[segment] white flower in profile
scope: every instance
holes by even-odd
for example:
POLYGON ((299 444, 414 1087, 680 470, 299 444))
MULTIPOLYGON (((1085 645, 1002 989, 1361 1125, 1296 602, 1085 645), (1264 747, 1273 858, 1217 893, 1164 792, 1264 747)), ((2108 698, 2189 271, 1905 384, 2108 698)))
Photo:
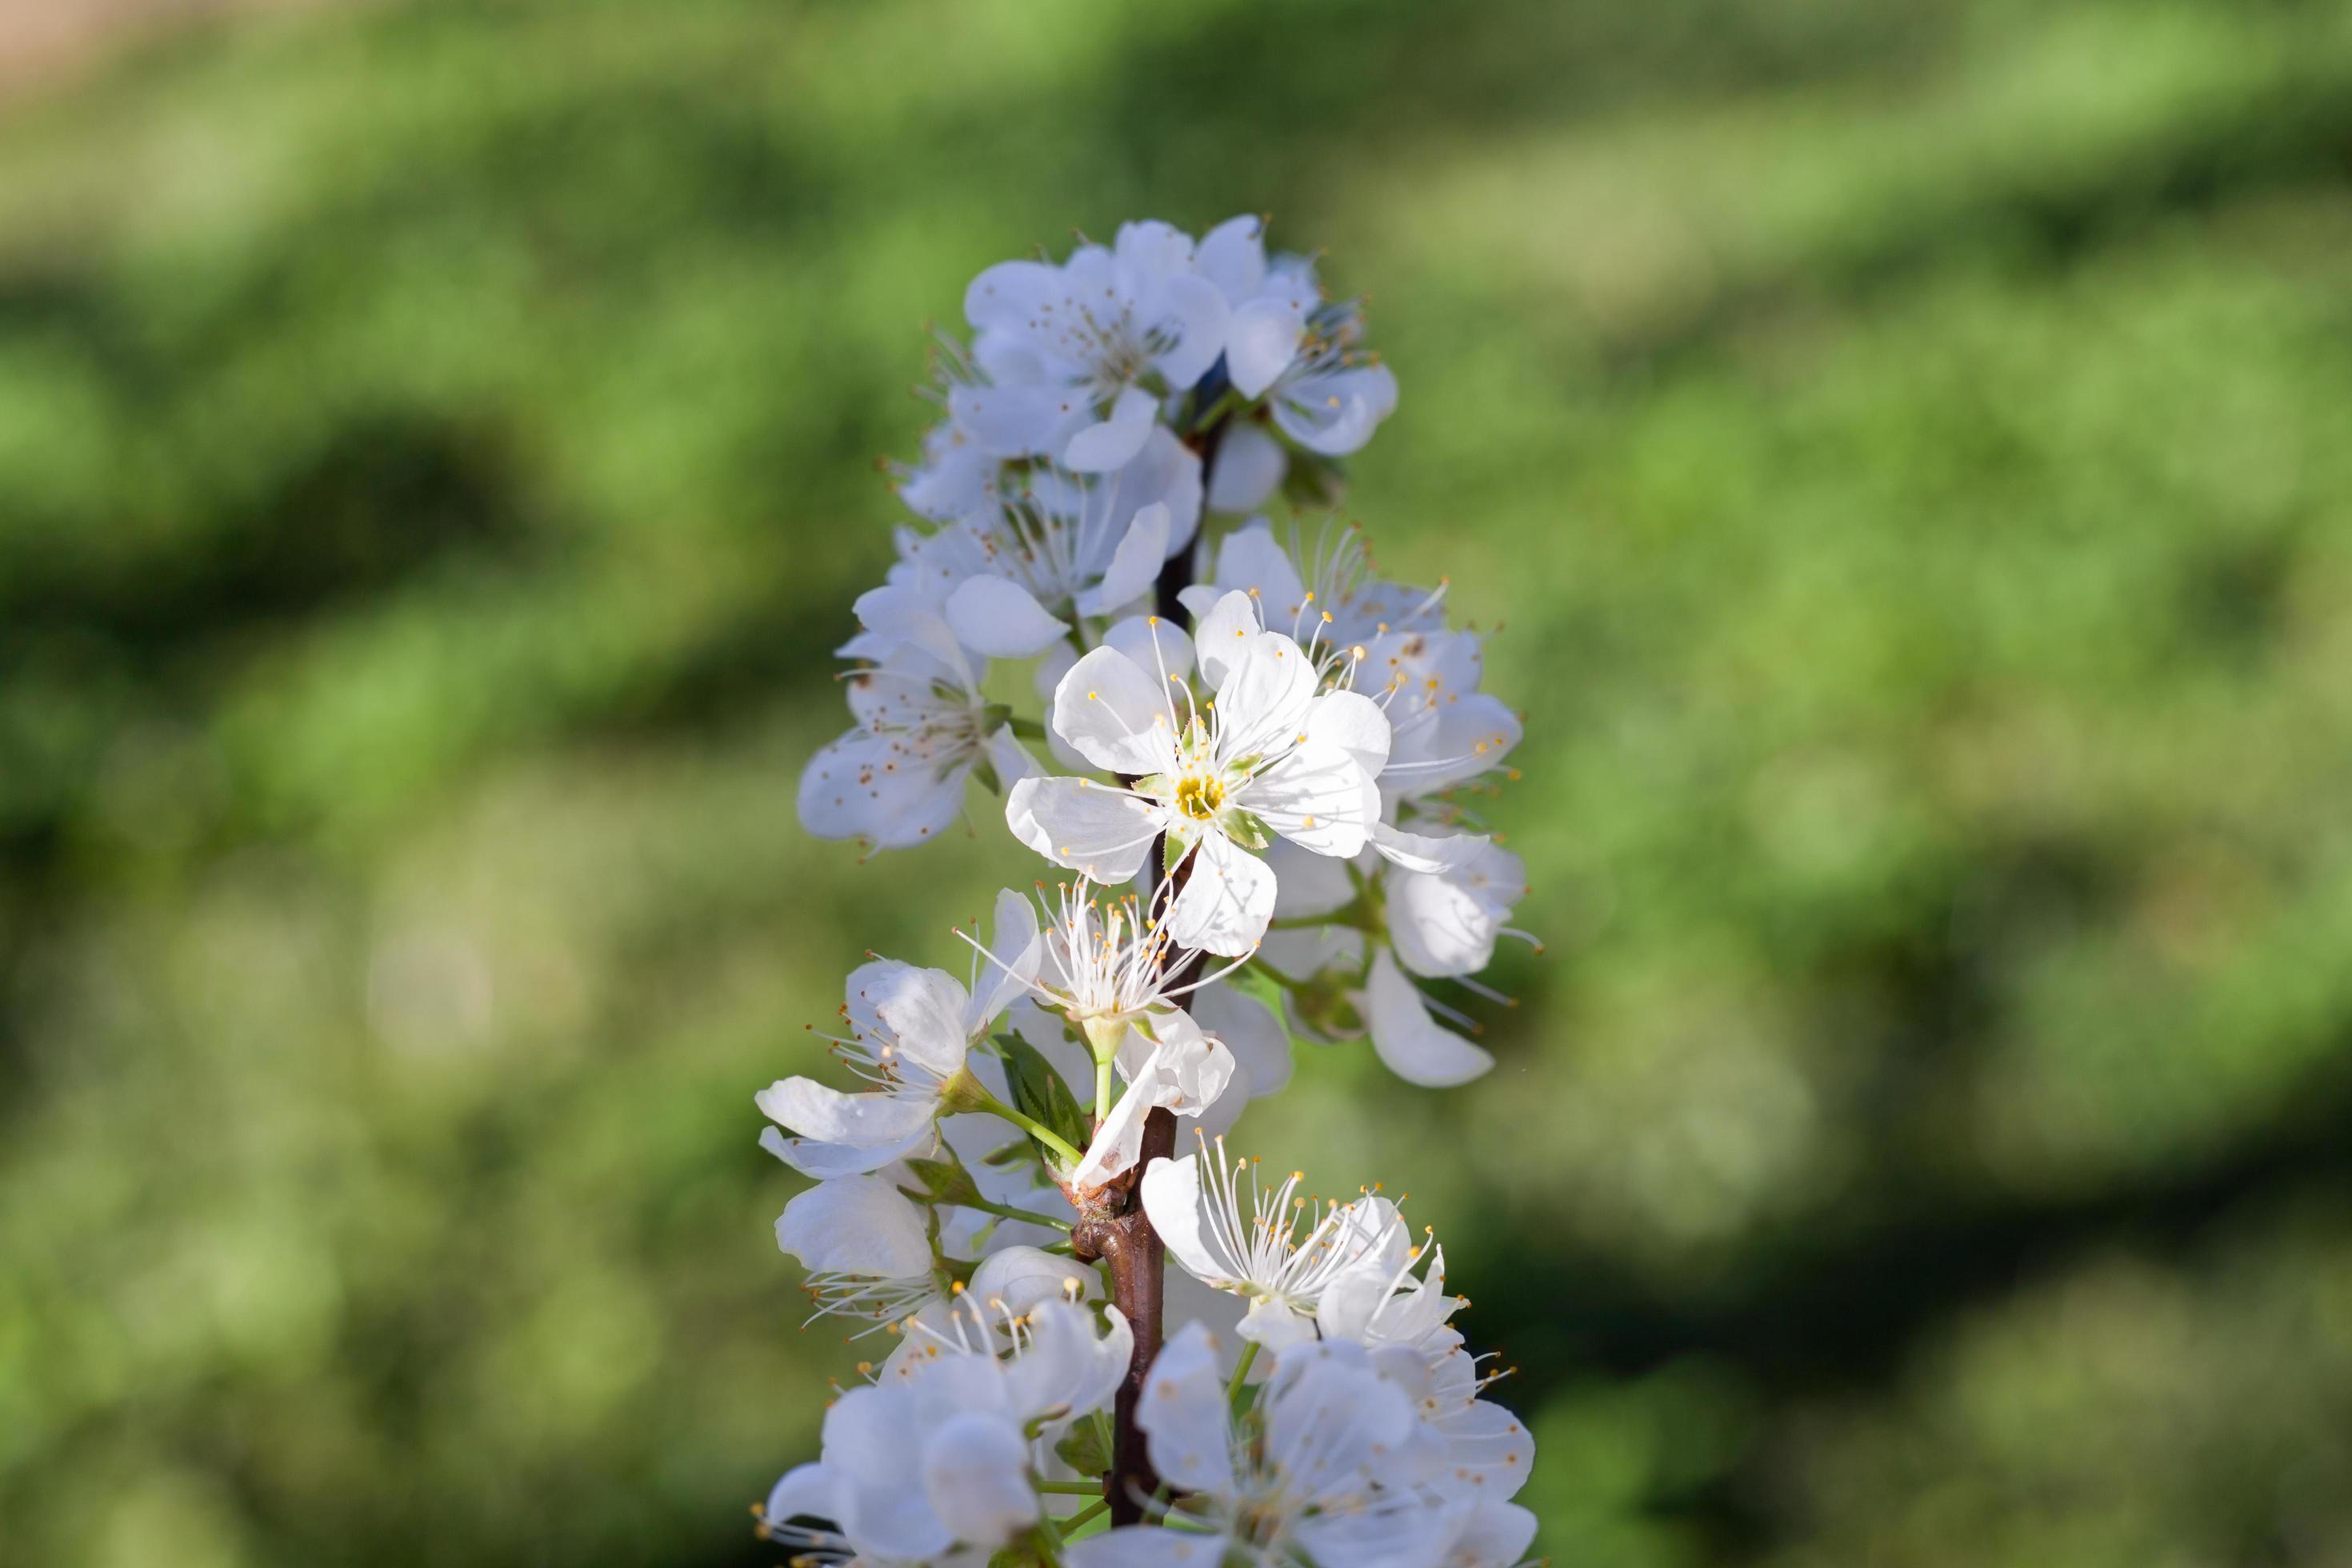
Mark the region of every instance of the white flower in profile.
POLYGON ((950 973, 877 958, 851 973, 841 1015, 850 1029, 846 1036, 827 1036, 835 1056, 873 1088, 848 1093, 802 1076, 778 1080, 754 1097, 760 1110, 797 1138, 786 1140, 773 1129, 762 1130, 761 1146, 803 1173, 822 1179, 874 1171, 929 1146, 937 1136, 935 1122, 977 1087, 966 1067, 970 1046, 1026 986, 1036 960, 1035 913, 1027 900, 1008 892, 998 899, 992 948, 1006 959, 989 984, 969 991, 950 973))
POLYGON ((1429 1568, 1457 1534, 1457 1509, 1421 1480, 1427 1460, 1410 1399, 1379 1374, 1361 1348, 1342 1342, 1300 1344, 1282 1354, 1248 1421, 1234 1419, 1213 1335, 1195 1322, 1171 1339, 1150 1368, 1137 1411, 1156 1468, 1171 1486, 1191 1495, 1178 1529, 1133 1524, 1072 1543, 1066 1555, 1069 1568, 1293 1568, 1303 1563, 1364 1568, 1429 1568))
POLYGON ((1192 1277, 1251 1302, 1239 1331, 1244 1338, 1277 1350, 1315 1337, 1315 1316, 1327 1289, 1354 1269, 1369 1268, 1384 1278, 1403 1265, 1411 1248, 1396 1205, 1374 1193, 1351 1202, 1318 1205, 1298 1194, 1304 1173, 1295 1171, 1273 1189, 1262 1186, 1255 1160, 1235 1159, 1228 1166, 1223 1138, 1181 1159, 1153 1161, 1140 1181, 1145 1211, 1173 1258, 1192 1277), (1243 1213, 1245 1175, 1248 1214, 1243 1213))
POLYGON ((1519 1490, 1532 1469, 1533 1438, 1513 1413, 1479 1396, 1496 1379, 1484 1374, 1449 1320, 1468 1301, 1445 1290, 1444 1253, 1432 1237, 1392 1268, 1387 1260, 1368 1259, 1344 1271, 1326 1288, 1316 1311, 1317 1325, 1324 1338, 1348 1341, 1367 1349, 1382 1375, 1413 1397, 1417 1413, 1443 1455, 1443 1466, 1432 1474, 1432 1484, 1462 1499, 1507 1500, 1519 1490))
POLYGON ((1197 663, 1215 699, 1177 712, 1172 683, 1114 647, 1097 647, 1074 665, 1055 689, 1053 730, 1090 763, 1135 782, 1129 786, 1066 776, 1025 779, 1007 795, 1006 821, 1017 837, 1050 859, 1098 881, 1125 880, 1139 868, 1150 846, 1165 833, 1171 860, 1189 852, 1193 860, 1167 914, 1168 931, 1178 942, 1229 957, 1248 953, 1266 931, 1276 898, 1275 876, 1255 854, 1277 835, 1318 854, 1349 858, 1369 843, 1381 811, 1375 778, 1388 752, 1388 725, 1375 703, 1349 690, 1323 690, 1311 659, 1291 637, 1261 630, 1249 597, 1234 593, 1204 617, 1194 634, 1197 663))
POLYGON ((955 1313, 949 1331, 927 1333, 919 1352, 895 1364, 878 1384, 849 1390, 826 1413, 819 1460, 789 1472, 778 1484, 762 1512, 769 1538, 887 1563, 950 1561, 958 1550, 976 1551, 978 1563, 1034 1524, 1042 1512, 1032 1480, 1039 1446, 1072 1420, 1106 1405, 1119 1384, 1132 1350, 1132 1334, 1116 1309, 1106 1309, 1107 1330, 1097 1335, 1090 1309, 1052 1300, 993 1326, 982 1321, 985 1310, 974 1304, 955 1313), (829 1521, 829 1531, 791 1525, 795 1517, 829 1521))
POLYGON ((1229 307, 1218 287, 1195 270, 1193 240, 1163 222, 1123 224, 1112 246, 1083 245, 1064 262, 1011 261, 988 268, 966 289, 965 315, 978 334, 972 352, 978 375, 950 389, 950 406, 959 425, 987 450, 1003 457, 1044 456, 1080 473, 1118 468, 1138 453, 1157 420, 1160 396, 1189 389, 1210 370, 1224 349, 1229 307))
POLYGON ((1003 786, 1035 773, 1037 766, 980 692, 976 674, 959 658, 953 665, 908 642, 891 648, 878 663, 852 671, 845 682, 856 728, 818 751, 803 772, 796 803, 806 831, 822 839, 864 839, 881 848, 897 848, 929 841, 951 824, 962 810, 966 782, 983 763, 1003 786))
MULTIPOLYGON (((1246 961, 1239 960, 1205 973, 1198 973, 1203 951, 1179 944, 1167 929, 1167 911, 1174 891, 1163 879, 1147 901, 1134 894, 1112 894, 1081 874, 1075 881, 1059 883, 1050 892, 1040 883, 1037 899, 1045 917, 1040 949, 1029 985, 1034 999, 1061 1015, 1099 1050, 1116 1049, 1135 1024, 1178 1010, 1187 997, 1212 985, 1246 961)), ((992 964, 997 956, 967 936, 992 964)))
POLYGON ((1221 1101, 1236 1077, 1235 1058, 1223 1042, 1206 1034, 1186 1013, 1172 1011, 1151 1015, 1130 1026, 1116 1052, 1116 1067, 1127 1086, 1104 1119, 1069 1179, 1075 1187, 1098 1186, 1131 1169, 1139 1157, 1147 1118, 1152 1110, 1164 1109, 1181 1118, 1197 1118, 1221 1101))
POLYGON ((809 1274, 803 1285, 816 1307, 810 1321, 834 1314, 869 1318, 879 1323, 918 1312, 943 1295, 948 1288, 939 1271, 925 1213, 890 1180, 877 1174, 856 1174, 821 1182, 793 1198, 774 1224, 779 1248, 799 1260, 809 1274))
MULTIPOLYGON (((1231 219, 1202 238, 1199 268, 1215 279, 1232 309, 1226 344, 1226 371, 1235 391, 1252 402, 1263 398, 1274 429, 1306 451, 1331 458, 1360 450, 1398 403, 1395 376, 1363 348, 1364 331, 1360 302, 1325 300, 1310 258, 1294 255, 1266 258, 1257 218, 1231 219)), ((1210 505, 1221 511, 1243 511, 1260 504, 1282 481, 1289 457, 1276 437, 1254 420, 1236 420, 1225 431, 1210 505)))

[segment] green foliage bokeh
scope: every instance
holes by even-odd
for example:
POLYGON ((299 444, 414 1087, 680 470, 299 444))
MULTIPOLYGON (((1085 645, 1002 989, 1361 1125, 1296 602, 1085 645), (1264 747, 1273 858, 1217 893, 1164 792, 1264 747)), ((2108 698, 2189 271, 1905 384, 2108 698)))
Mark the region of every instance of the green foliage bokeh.
POLYGON ((1402 405, 1355 466, 1350 505, 1397 575, 1452 578, 1457 614, 1496 625, 1487 684, 1527 710, 1521 778, 1492 807, 1534 877, 1523 919, 1549 946, 1506 959, 1491 1078, 1435 1098, 1392 1084, 1360 1048, 1318 1052, 1241 1139, 1338 1190, 1410 1187, 1540 1445, 1531 1503, 1559 1563, 2218 1568, 2352 1559, 2352 10, 2342 0, 1552 4, 527 3, 321 8, 199 27, 0 114, 0 1561, 69 1565, 766 1563, 743 1509, 813 1444, 826 1387, 854 1354, 813 1330, 766 1228, 793 1180, 754 1149, 753 1089, 816 1059, 803 1035, 864 950, 958 965, 947 923, 1036 868, 997 830, 863 864, 793 820, 798 766, 843 721, 829 652, 887 560, 894 505, 873 459, 915 451, 924 334, 986 262, 1149 215, 1196 227, 1253 209, 1371 307, 1402 405))

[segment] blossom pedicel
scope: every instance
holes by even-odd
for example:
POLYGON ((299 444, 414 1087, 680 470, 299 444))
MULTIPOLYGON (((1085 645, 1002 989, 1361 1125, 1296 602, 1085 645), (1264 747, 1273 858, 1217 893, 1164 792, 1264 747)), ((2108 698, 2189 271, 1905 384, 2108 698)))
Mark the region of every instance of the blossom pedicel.
POLYGON ((909 510, 885 584, 859 597, 845 680, 853 727, 807 764, 797 803, 811 833, 896 850, 937 837, 993 794, 1011 836, 1058 868, 1059 881, 1000 896, 987 931, 963 931, 968 976, 876 956, 851 973, 831 1048, 854 1088, 794 1075, 761 1092, 761 1145, 814 1182, 776 1220, 778 1246, 802 1262, 814 1310, 885 1346, 825 1415, 819 1458, 787 1472, 757 1512, 794 1563, 936 1568, 1289 1565, 1294 1568, 1512 1568, 1525 1560, 1536 1521, 1511 1500, 1528 1474, 1533 1445, 1455 1328, 1442 1251, 1379 1192, 1324 1204, 1224 1149, 1242 1108, 1288 1081, 1292 1040, 1364 1037, 1398 1077, 1437 1087, 1490 1068, 1472 1016, 1432 987, 1507 1002, 1479 980, 1525 891, 1524 870, 1470 806, 1520 738, 1517 716, 1481 688, 1481 636, 1448 624, 1444 593, 1387 582, 1353 524, 1282 538, 1255 510, 1280 492, 1300 504, 1338 496, 1339 459, 1361 447, 1397 405, 1394 375, 1366 351, 1359 306, 1325 298, 1307 259, 1265 253, 1258 220, 1243 216, 1194 239, 1157 221, 1124 225, 1111 245, 986 268, 965 294, 970 341, 941 335, 936 363, 941 421, 895 480, 909 510), (991 661, 1026 663, 1037 717, 992 697, 991 661))

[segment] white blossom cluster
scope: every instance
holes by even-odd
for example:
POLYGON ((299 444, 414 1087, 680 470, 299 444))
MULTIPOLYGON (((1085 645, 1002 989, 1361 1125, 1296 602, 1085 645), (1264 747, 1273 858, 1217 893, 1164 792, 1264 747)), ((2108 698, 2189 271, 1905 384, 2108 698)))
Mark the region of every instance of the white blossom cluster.
POLYGON ((812 833, 895 849, 931 839, 965 816, 974 784, 999 796, 1010 835, 1066 874, 1032 899, 1008 889, 971 931, 966 977, 878 957, 851 973, 831 1050, 856 1088, 793 1076, 760 1093, 763 1146, 815 1182, 776 1222, 816 1307, 888 1346, 826 1415, 820 1459, 787 1473, 763 1508, 762 1530, 806 1562, 898 1565, 1240 1563, 1509 1568, 1524 1557, 1535 1521, 1513 1502, 1533 1449, 1452 1326, 1442 1258, 1378 1193, 1321 1205, 1224 1155, 1223 1138, 1248 1100, 1288 1081, 1293 1040, 1363 1037, 1399 1077, 1441 1087, 1489 1068, 1469 1017, 1432 985, 1496 996, 1479 982, 1525 887, 1522 868, 1468 808, 1520 738, 1517 717, 1482 689, 1479 634, 1447 625, 1444 594, 1384 581, 1352 525, 1282 537, 1256 510, 1278 494, 1318 505, 1397 402, 1394 376, 1365 351, 1358 305, 1324 299, 1308 259, 1266 254, 1256 218, 1234 218, 1198 240, 1157 221, 1123 226, 1112 245, 988 268, 966 291, 970 341, 940 341, 937 424, 897 486, 909 510, 886 584, 859 597, 845 681, 854 727, 809 763, 797 804, 812 833), (1088 1215, 1139 1208, 1181 1269, 1134 1415, 1162 1484, 1138 1523, 1102 1529, 1104 1474, 1119 1474, 1110 1410, 1138 1342, 1087 1242, 1088 1215), (1144 1162, 1153 1112, 1177 1117, 1198 1152, 1144 1162))

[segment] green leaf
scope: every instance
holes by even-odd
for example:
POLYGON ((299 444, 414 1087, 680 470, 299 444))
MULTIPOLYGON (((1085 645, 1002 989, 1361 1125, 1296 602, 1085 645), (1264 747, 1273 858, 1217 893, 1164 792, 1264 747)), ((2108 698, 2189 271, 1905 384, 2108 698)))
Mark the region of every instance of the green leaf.
MULTIPOLYGON (((1090 1142, 1091 1131, 1087 1113, 1055 1068, 1037 1049, 1017 1035, 1007 1032, 994 1037, 1006 1064, 1014 1107, 1081 1151, 1090 1142)), ((1049 1147, 1038 1142, 1038 1151, 1051 1170, 1059 1163, 1049 1147)))

